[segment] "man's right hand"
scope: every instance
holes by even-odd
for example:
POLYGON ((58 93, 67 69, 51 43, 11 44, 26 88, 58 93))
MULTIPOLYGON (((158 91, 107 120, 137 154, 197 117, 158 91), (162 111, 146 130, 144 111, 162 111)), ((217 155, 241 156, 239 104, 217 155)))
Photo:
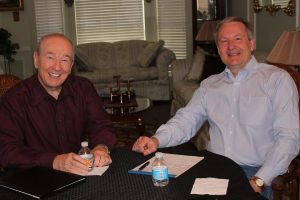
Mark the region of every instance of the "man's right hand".
POLYGON ((85 160, 78 155, 74 153, 69 153, 65 154, 57 155, 54 159, 53 164, 53 168, 57 170, 68 172, 81 175, 86 175, 88 172, 88 166, 85 165, 85 160))
POLYGON ((135 142, 132 147, 133 152, 134 151, 144 153, 142 154, 147 155, 151 153, 156 151, 159 145, 159 142, 157 138, 153 137, 150 138, 145 136, 140 136, 135 142))

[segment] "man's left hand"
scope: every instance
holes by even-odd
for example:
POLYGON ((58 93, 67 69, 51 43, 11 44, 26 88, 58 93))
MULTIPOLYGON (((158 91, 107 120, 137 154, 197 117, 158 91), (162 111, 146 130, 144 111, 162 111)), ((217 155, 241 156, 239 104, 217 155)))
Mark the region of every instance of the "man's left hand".
POLYGON ((250 184, 255 192, 262 193, 262 189, 255 184, 254 180, 250 180, 250 182, 249 180, 250 184))
POLYGON ((111 164, 112 162, 112 160, 108 152, 107 153, 107 149, 103 146, 96 146, 92 151, 94 155, 95 159, 94 162, 94 166, 99 167, 105 166, 111 164))

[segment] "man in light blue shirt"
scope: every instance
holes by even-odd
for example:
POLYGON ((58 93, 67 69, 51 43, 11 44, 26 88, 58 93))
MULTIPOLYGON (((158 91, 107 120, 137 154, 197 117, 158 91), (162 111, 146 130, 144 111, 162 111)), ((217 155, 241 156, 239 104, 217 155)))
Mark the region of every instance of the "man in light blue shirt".
POLYGON ((253 33, 249 24, 239 17, 228 17, 218 24, 216 34, 216 42, 221 59, 226 64, 226 68, 222 73, 212 76, 201 82, 200 86, 195 92, 187 106, 179 110, 173 118, 159 128, 154 136, 150 138, 142 136, 133 145, 132 149, 146 155, 155 151, 160 147, 174 146, 189 141, 207 119, 211 127, 209 128, 210 140, 207 149, 212 152, 231 158, 241 166, 249 177, 251 185, 256 192, 263 193, 267 198, 271 198, 272 194, 269 186, 275 177, 285 172, 293 158, 298 154, 300 145, 299 132, 299 119, 298 94, 296 86, 293 80, 287 72, 277 67, 268 64, 258 63, 252 55, 254 48, 254 42, 253 33))

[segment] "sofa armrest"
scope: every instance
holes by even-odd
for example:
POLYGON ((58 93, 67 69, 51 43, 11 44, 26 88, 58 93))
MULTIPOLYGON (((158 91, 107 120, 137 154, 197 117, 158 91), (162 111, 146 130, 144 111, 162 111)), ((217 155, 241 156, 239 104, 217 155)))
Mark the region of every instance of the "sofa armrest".
POLYGON ((157 56, 155 62, 157 68, 158 66, 158 73, 159 80, 168 81, 169 76, 168 70, 169 72, 169 66, 172 62, 172 61, 176 59, 174 52, 166 48, 162 48, 157 56))
POLYGON ((187 75, 189 71, 191 66, 192 66, 192 59, 176 59, 178 60, 174 60, 171 65, 172 76, 172 80, 173 82, 179 80, 183 80, 187 75))

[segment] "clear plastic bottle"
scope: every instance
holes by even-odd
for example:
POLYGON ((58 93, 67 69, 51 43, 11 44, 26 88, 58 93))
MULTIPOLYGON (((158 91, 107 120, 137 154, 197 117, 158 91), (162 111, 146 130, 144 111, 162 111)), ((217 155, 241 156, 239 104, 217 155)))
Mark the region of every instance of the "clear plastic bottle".
POLYGON ((91 171, 93 170, 94 162, 94 156, 90 149, 88 147, 88 143, 87 141, 83 141, 82 143, 81 141, 81 149, 79 150, 79 154, 82 158, 86 160, 85 164, 90 168, 87 170, 91 171))
POLYGON ((166 163, 163 157, 163 153, 159 152, 158 151, 155 155, 155 160, 153 161, 152 168, 152 178, 154 186, 160 187, 164 187, 164 186, 168 185, 169 181, 168 172, 168 168, 166 163))

